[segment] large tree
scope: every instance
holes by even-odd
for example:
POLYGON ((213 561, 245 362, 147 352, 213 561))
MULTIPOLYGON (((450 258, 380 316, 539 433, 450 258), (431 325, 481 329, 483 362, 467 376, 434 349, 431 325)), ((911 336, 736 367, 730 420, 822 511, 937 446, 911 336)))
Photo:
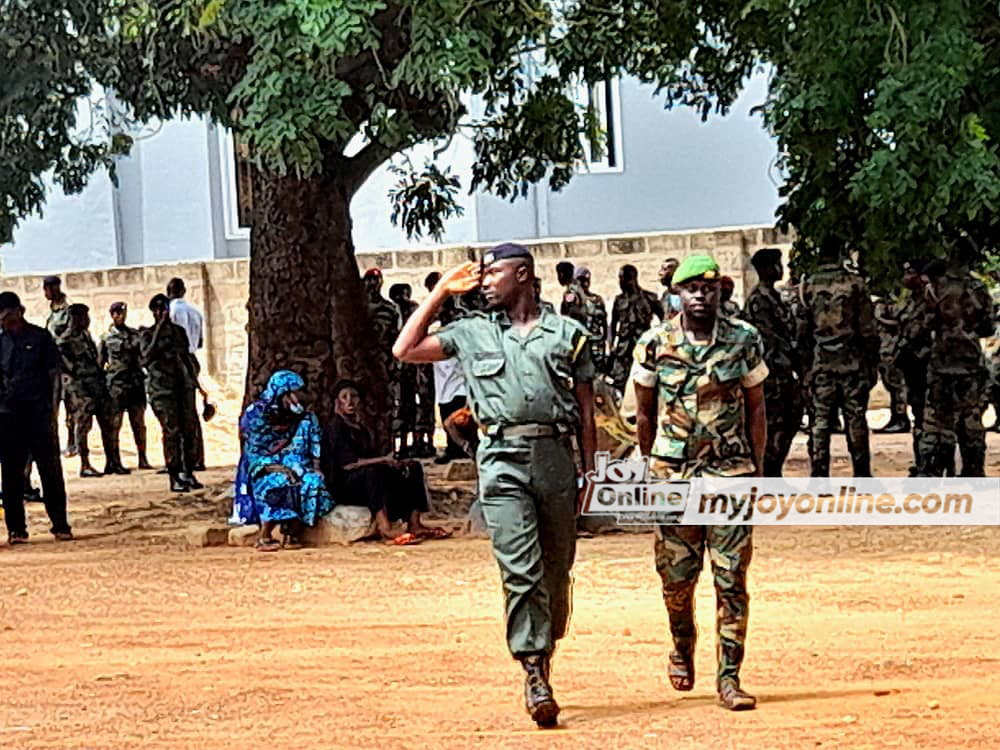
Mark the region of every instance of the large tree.
MULTIPOLYGON (((594 130, 597 120, 570 97, 566 65, 558 66, 549 51, 572 35, 556 3, 539 0, 0 0, 0 49, 10 67, 0 92, 4 128, 0 149, 3 195, 0 241, 8 238, 17 218, 42 206, 44 173, 51 171, 64 188, 77 189, 96 165, 114 166, 110 156, 129 147, 127 128, 95 133, 76 131, 77 105, 96 82, 124 106, 117 116, 138 122, 187 114, 205 115, 235 130, 257 163, 251 237, 248 396, 255 393, 275 368, 292 367, 306 376, 319 413, 328 414, 334 379, 348 375, 370 384, 378 402, 385 379, 376 359, 351 236, 350 201, 360 186, 384 162, 418 143, 446 139, 464 127, 474 140, 477 159, 471 183, 509 197, 525 193, 529 184, 546 178, 556 190, 568 182, 582 154, 581 132, 594 130), (464 103, 474 97, 485 114, 470 121, 464 103)), ((399 213, 408 231, 440 232, 442 220, 454 210, 458 180, 445 169, 416 165, 407 171, 399 213)))

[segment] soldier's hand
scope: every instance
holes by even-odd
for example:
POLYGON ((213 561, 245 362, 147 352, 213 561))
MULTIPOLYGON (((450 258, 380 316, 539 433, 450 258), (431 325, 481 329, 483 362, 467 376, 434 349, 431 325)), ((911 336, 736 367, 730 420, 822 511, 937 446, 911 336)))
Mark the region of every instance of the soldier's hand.
POLYGON ((480 283, 480 264, 470 261, 447 271, 437 283, 435 290, 440 291, 452 296, 464 294, 478 287, 480 283))

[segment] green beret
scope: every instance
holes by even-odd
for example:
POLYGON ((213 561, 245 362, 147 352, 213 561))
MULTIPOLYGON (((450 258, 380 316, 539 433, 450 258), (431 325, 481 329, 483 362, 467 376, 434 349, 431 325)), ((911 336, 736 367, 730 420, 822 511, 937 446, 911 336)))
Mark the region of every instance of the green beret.
POLYGON ((693 255, 684 259, 677 268, 672 277, 672 284, 680 284, 693 279, 700 278, 715 280, 720 279, 718 263, 710 256, 706 255, 693 255))

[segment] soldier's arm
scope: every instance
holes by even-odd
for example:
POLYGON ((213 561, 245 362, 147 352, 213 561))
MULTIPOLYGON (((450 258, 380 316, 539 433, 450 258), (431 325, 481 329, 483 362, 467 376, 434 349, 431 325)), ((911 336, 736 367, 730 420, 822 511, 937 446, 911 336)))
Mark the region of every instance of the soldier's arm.
POLYGON ((657 420, 656 411, 656 393, 655 388, 643 386, 635 382, 636 410, 636 424, 638 441, 641 454, 645 456, 650 455, 653 445, 657 420))
POLYGON ((479 286, 479 269, 477 264, 470 262, 453 269, 445 274, 427 297, 421 302, 403 327, 392 349, 393 355, 404 363, 426 363, 444 360, 448 358, 439 335, 428 335, 428 329, 435 319, 445 300, 451 296, 468 292, 479 286))
POLYGON ((858 307, 858 331, 862 343, 866 366, 873 371, 877 369, 879 358, 880 339, 875 322, 874 305, 866 287, 863 283, 859 285, 856 297, 856 303, 858 307))
POLYGON ((53 409, 57 409, 61 389, 62 359, 60 352, 51 334, 47 332, 49 334, 45 337, 44 350, 44 358, 45 368, 50 381, 50 390, 53 409))
POLYGON ((798 352, 803 374, 807 373, 812 367, 813 345, 813 333, 814 327, 804 282, 800 290, 800 303, 797 310, 796 321, 795 342, 798 352))
POLYGON ((754 462, 756 469, 755 476, 762 476, 763 466, 767 437, 767 428, 763 383, 744 389, 745 414, 747 421, 747 433, 754 462))
POLYGON ((612 307, 612 311, 610 325, 608 329, 608 339, 609 343, 613 343, 615 339, 619 323, 618 306, 614 301, 612 307))

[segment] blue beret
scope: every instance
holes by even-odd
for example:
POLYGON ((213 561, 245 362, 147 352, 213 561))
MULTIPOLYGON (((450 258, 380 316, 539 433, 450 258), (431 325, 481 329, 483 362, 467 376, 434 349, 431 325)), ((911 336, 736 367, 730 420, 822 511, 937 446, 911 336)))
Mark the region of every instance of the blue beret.
POLYGON ((514 243, 503 243, 488 250, 482 257, 482 267, 485 268, 500 260, 525 257, 528 258, 532 257, 530 251, 524 246, 514 243))

